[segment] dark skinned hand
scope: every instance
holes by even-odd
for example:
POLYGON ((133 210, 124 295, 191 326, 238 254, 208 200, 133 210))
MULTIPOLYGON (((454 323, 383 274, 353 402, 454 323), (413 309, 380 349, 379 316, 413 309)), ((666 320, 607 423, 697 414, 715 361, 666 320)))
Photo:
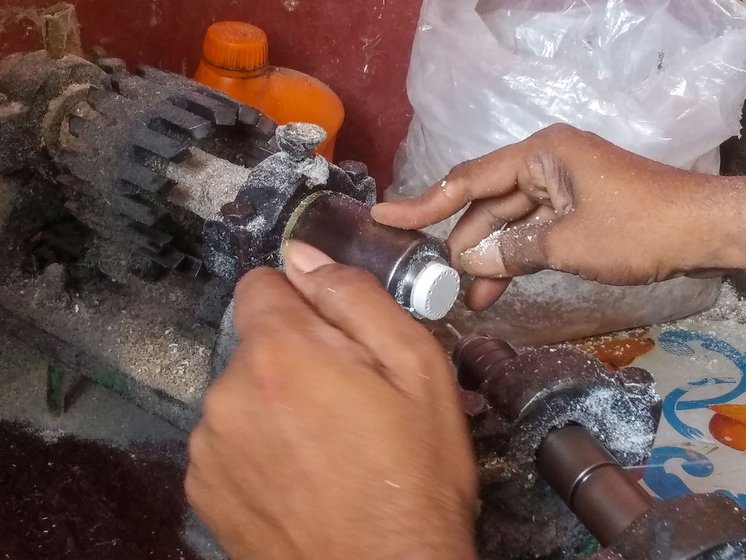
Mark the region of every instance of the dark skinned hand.
POLYGON ((415 199, 379 204, 372 213, 380 223, 413 230, 445 220, 468 206, 448 240, 454 266, 476 278, 467 295, 467 305, 476 310, 487 308, 503 293, 512 277, 547 269, 561 270, 603 283, 621 285, 650 283, 694 271, 745 266, 743 251, 745 192, 742 179, 734 180, 684 171, 637 156, 592 134, 564 125, 554 125, 537 133, 526 140, 457 166, 448 176, 415 199))
POLYGON ((204 400, 204 417, 190 438, 186 491, 196 512, 214 532, 232 560, 474 560, 473 530, 477 506, 476 468, 452 368, 442 348, 426 330, 404 312, 373 277, 364 272, 333 263, 328 257, 306 245, 293 243, 286 251, 287 276, 269 268, 252 271, 240 282, 235 295, 235 323, 241 342, 226 372, 211 386, 204 400))

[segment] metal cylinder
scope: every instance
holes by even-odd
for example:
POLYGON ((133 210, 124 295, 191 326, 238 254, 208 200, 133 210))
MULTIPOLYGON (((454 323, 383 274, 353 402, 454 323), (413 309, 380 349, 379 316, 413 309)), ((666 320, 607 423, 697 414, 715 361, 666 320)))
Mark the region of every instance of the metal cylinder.
POLYGON ((325 191, 310 196, 301 203, 289 221, 285 233, 285 239, 300 240, 318 248, 339 263, 362 268, 371 272, 396 299, 400 304, 420 317, 431 319, 440 319, 452 308, 458 294, 459 284, 458 274, 448 266, 448 254, 443 242, 422 232, 398 229, 380 224, 373 219, 368 206, 343 194, 325 191))
POLYGON ((476 391, 491 378, 493 373, 503 366, 508 360, 515 358, 517 354, 507 342, 484 335, 471 335, 460 339, 453 353, 453 361, 457 370, 459 383, 465 390, 476 391))
POLYGON ((544 440, 537 453, 537 469, 541 475, 560 496, 594 537, 604 546, 612 545, 632 523, 650 510, 654 501, 643 488, 629 477, 623 468, 601 443, 582 426, 572 425, 551 432, 544 440))

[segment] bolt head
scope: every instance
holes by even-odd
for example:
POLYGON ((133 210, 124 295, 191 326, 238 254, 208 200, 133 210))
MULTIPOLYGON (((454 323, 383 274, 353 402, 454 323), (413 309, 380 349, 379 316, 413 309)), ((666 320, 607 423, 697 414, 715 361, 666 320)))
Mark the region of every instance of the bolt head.
POLYGON ((302 159, 310 157, 319 145, 325 141, 327 137, 325 130, 321 127, 310 123, 290 123, 278 127, 275 133, 278 146, 281 150, 296 159, 302 159))

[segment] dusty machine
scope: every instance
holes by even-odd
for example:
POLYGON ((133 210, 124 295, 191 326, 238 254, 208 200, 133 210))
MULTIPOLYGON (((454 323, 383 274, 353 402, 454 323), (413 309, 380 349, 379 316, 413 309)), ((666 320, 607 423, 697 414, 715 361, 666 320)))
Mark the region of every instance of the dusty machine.
MULTIPOLYGON (((313 152, 325 137, 321 128, 300 123, 280 127, 259 112, 185 78, 146 67, 130 74, 119 59, 99 58, 95 63, 70 54, 55 58, 45 51, 12 55, 0 63, 0 171, 5 184, 0 224, 5 243, 0 296, 9 324, 30 326, 29 339, 40 339, 75 370, 85 365, 100 382, 113 386, 181 426, 188 427, 196 415, 201 391, 222 362, 216 333, 238 277, 258 266, 281 266, 281 243, 292 238, 313 243, 341 262, 361 266, 374 273, 403 307, 420 318, 439 319, 449 311, 459 292, 459 275, 449 267, 444 243, 427 235, 385 227, 373 221, 368 212, 376 197, 375 183, 361 162, 344 162, 337 167, 313 152)), ((231 341, 230 312, 223 322, 221 341, 231 341)))
POLYGON ((505 342, 480 335, 469 335, 458 340, 453 356, 480 461, 483 486, 483 509, 478 533, 483 556, 496 559, 509 550, 508 558, 585 558, 589 560, 733 560, 746 558, 746 512, 731 499, 718 494, 692 495, 667 502, 657 502, 626 472, 629 467, 642 466, 649 457, 661 413, 661 402, 654 389, 654 380, 646 370, 630 367, 613 373, 575 347, 544 348, 517 353, 505 342))
MULTIPOLYGON (((235 343, 231 327, 231 295, 236 279, 257 265, 281 266, 281 244, 289 238, 313 243, 340 261, 370 269, 403 307, 419 318, 439 319, 452 307, 459 289, 458 276, 449 266, 442 242, 422 234, 384 228, 371 220, 368 209, 375 199, 375 183, 361 162, 333 165, 313 153, 324 132, 303 124, 280 127, 256 110, 180 76, 145 67, 130 73, 121 60, 105 57, 90 60, 52 49, 9 56, 0 65, 0 325, 52 355, 63 400, 80 372, 187 430, 198 418, 201 395, 235 343)), ((592 558, 600 560, 677 560, 745 558, 746 522, 742 512, 720 497, 704 497, 684 503, 653 504, 619 467, 643 464, 653 444, 660 404, 648 372, 632 368, 613 373, 577 349, 542 349, 518 355, 506 344, 483 337, 467 337, 458 342, 455 360, 479 455, 484 491, 479 533, 484 558, 582 558, 592 534, 606 547, 592 558), (718 522, 695 529, 702 516, 718 522), (661 546, 675 540, 681 547, 661 546)))

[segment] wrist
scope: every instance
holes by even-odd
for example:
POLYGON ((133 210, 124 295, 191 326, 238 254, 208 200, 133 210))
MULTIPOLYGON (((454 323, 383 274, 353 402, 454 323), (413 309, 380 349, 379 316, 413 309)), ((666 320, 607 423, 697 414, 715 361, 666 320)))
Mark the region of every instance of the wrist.
POLYGON ((746 178, 738 177, 727 177, 692 174, 686 184, 677 188, 683 189, 674 210, 674 215, 667 220, 670 236, 678 240, 670 250, 674 269, 684 272, 706 269, 733 269, 746 267, 746 178))

